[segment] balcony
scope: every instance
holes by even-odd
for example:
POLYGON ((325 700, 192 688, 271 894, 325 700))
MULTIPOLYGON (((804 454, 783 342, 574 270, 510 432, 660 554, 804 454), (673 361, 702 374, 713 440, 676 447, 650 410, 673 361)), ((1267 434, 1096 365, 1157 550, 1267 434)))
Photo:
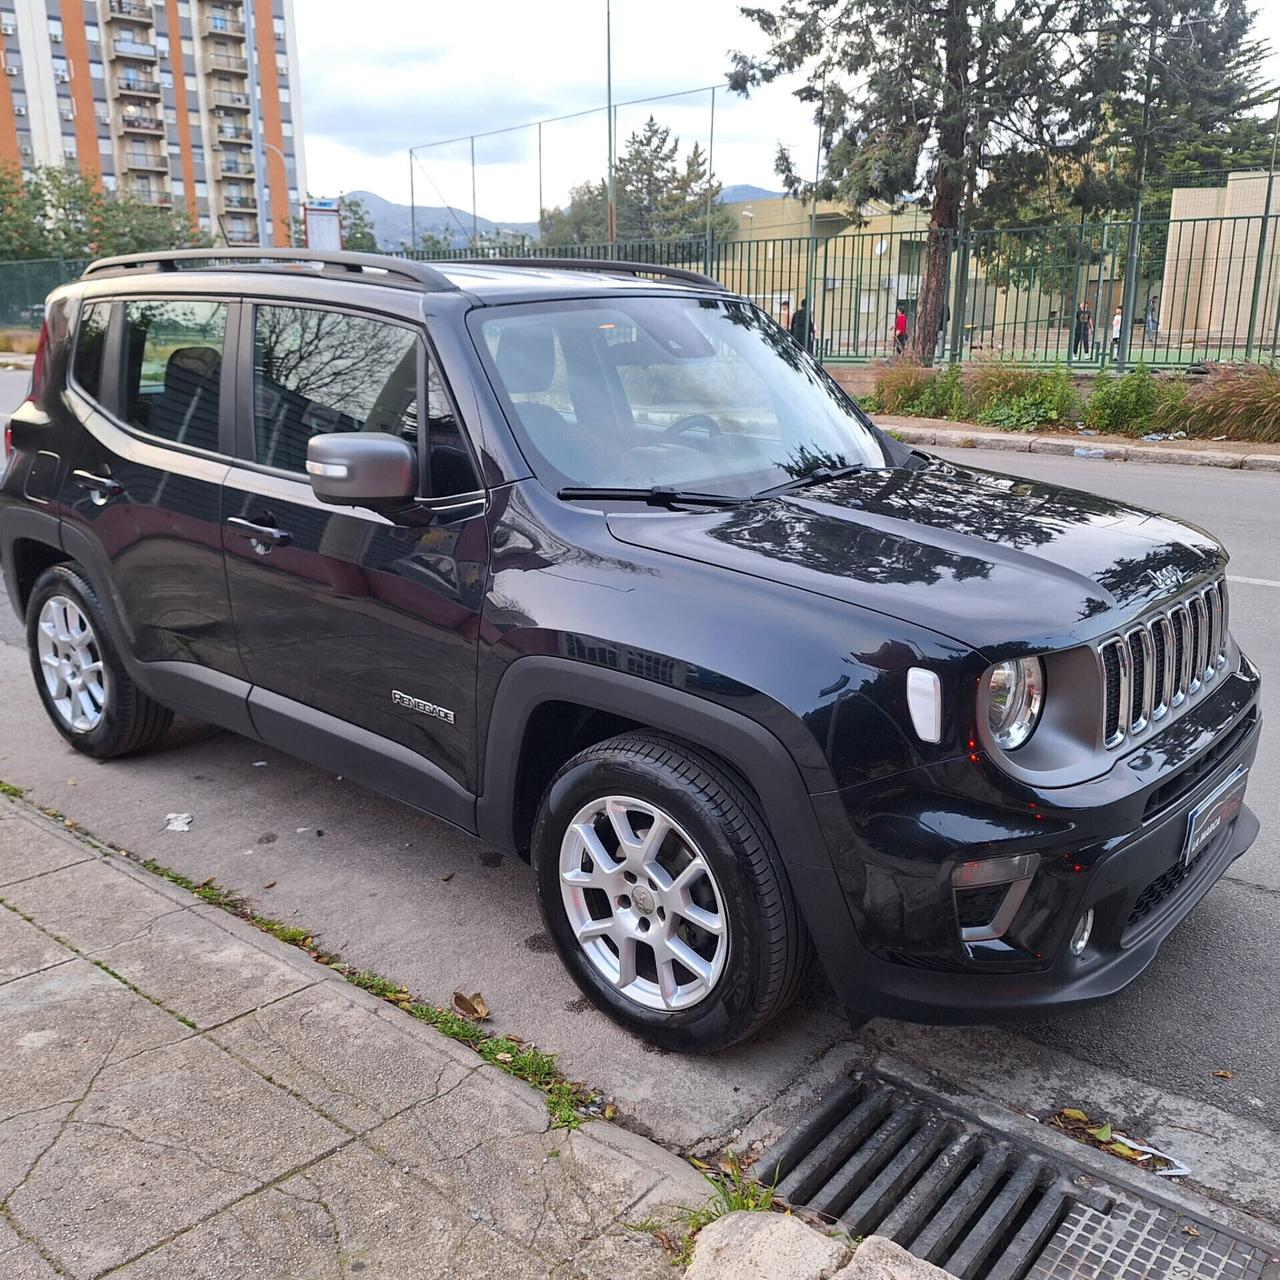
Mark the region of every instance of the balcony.
POLYGON ((161 85, 156 81, 133 76, 121 76, 116 78, 115 85, 117 93, 139 96, 159 98, 161 94, 161 85))
POLYGON ((212 72, 232 73, 242 75, 248 74, 248 63, 246 58, 217 54, 209 56, 208 63, 208 69, 212 72))
POLYGON ((121 19, 151 24, 154 20, 154 14, 150 5, 140 3, 135 0, 109 0, 107 16, 108 20, 121 19))
POLYGON ((243 195, 226 195, 224 199, 224 204, 228 209, 256 211, 256 201, 254 197, 243 195))
POLYGON ((113 55, 117 57, 132 58, 155 61, 158 55, 155 44, 141 42, 129 39, 115 39, 112 44, 113 55))
POLYGON ((230 230, 225 235, 225 239, 228 245, 256 245, 260 242, 256 231, 244 230, 230 230))
POLYGON ((243 160, 221 160, 218 166, 219 177, 233 177, 245 179, 256 179, 256 172, 251 163, 243 160))
POLYGON ((241 21, 215 14, 206 19, 204 29, 206 36, 226 36, 242 38, 246 35, 245 24, 241 21))
POLYGON ((126 168, 131 170, 154 171, 168 172, 169 167, 167 155, 135 149, 127 149, 124 154, 124 163, 126 168))
POLYGON ((252 130, 246 125, 218 124, 216 132, 216 136, 219 141, 231 141, 249 143, 253 141, 252 130))
POLYGON ((119 119, 118 128, 121 133, 137 132, 155 135, 164 133, 164 120, 157 117, 127 112, 119 119))
POLYGON ((251 100, 249 94, 223 91, 212 93, 212 102, 216 107, 247 111, 251 109, 251 100))
POLYGON ((170 207, 173 202, 172 194, 166 189, 142 186, 126 186, 124 190, 131 197, 145 204, 160 207, 170 207))

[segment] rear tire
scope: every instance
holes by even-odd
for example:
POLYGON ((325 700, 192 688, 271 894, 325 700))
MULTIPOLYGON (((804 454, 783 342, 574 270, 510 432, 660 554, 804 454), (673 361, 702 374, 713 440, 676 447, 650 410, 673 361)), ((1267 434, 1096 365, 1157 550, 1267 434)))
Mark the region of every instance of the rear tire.
POLYGON ((55 728, 77 750, 100 760, 147 750, 164 737, 174 714, 145 695, 132 680, 119 657, 97 594, 77 565, 60 563, 43 572, 33 587, 26 609, 28 651, 37 691, 55 728))
POLYGON ((617 1022, 663 1049, 714 1052, 752 1035, 788 1005, 810 964, 811 947, 771 834, 746 793, 713 758, 676 739, 634 731, 583 750, 559 770, 543 798, 531 843, 543 918, 569 972, 593 1003, 617 1022))

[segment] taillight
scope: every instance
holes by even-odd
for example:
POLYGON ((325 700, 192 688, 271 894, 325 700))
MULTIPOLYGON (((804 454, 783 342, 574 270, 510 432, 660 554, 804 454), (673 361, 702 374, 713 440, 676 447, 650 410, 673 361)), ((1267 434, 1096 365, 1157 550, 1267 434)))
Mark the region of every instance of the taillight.
POLYGON ((6 423, 3 433, 3 453, 0 457, 0 461, 7 462, 9 457, 13 451, 13 438, 12 425, 6 423))
POLYGON ((44 394, 45 362, 49 336, 47 320, 42 322, 32 369, 32 379, 31 386, 27 399, 38 404, 44 394))

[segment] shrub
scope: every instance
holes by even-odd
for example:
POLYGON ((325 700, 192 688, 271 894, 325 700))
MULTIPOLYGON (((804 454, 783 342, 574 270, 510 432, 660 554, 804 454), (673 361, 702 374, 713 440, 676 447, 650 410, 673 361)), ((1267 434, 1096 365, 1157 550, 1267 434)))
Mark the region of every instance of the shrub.
POLYGON ((882 366, 876 375, 874 394, 880 411, 888 413, 902 413, 919 398, 926 384, 934 376, 920 364, 910 360, 897 360, 882 366))
POLYGON ((981 361, 971 376, 969 388, 969 407, 978 415, 1000 403, 1008 404, 1016 400, 1028 390, 1035 376, 1033 371, 997 361, 981 361))
POLYGON ((1026 376, 1016 379, 1000 379, 1000 386, 994 386, 996 379, 991 378, 983 393, 988 397, 986 405, 977 415, 978 421, 1007 429, 1026 431, 1049 425, 1060 425, 1075 420, 1079 412, 1080 402, 1067 372, 1059 367, 1045 372, 1015 371, 1026 376))
POLYGON ((1085 412, 1085 424, 1097 431, 1139 435, 1152 429, 1152 417, 1159 399, 1156 379, 1144 365, 1138 365, 1128 373, 1118 377, 1104 372, 1095 376, 1085 412))
POLYGON ((960 365, 950 365, 944 372, 935 374, 927 379, 918 396, 910 404, 905 411, 918 416, 940 418, 957 418, 963 415, 965 407, 960 365))
POLYGON ((1186 431, 1190 437, 1211 438, 1224 435, 1234 439, 1265 443, 1280 443, 1280 370, 1259 365, 1212 365, 1203 379, 1196 382, 1182 379, 1180 393, 1161 400, 1152 425, 1159 431, 1186 431))

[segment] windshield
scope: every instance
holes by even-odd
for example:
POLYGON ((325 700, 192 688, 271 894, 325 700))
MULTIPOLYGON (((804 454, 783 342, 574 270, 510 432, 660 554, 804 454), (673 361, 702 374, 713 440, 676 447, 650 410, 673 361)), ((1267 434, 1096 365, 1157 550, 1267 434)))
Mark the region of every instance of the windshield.
POLYGON ((744 302, 690 297, 640 296, 499 307, 473 313, 490 372, 532 467, 550 487, 675 488, 744 496, 824 468, 886 465, 889 460, 865 418, 800 346, 758 309, 744 302))

